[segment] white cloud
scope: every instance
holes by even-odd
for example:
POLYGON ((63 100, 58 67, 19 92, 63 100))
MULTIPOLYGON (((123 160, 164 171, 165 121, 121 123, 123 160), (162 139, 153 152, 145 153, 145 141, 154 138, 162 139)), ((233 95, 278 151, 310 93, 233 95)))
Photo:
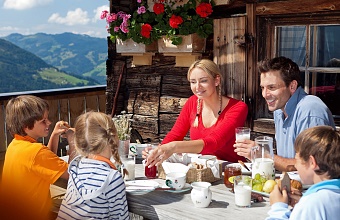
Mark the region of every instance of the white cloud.
POLYGON ((4 4, 3 5, 5 9, 9 9, 22 10, 33 8, 37 6, 44 5, 48 4, 54 0, 4 0, 4 4))
POLYGON ((64 24, 69 26, 80 25, 85 25, 89 23, 90 19, 88 18, 87 11, 84 11, 80 8, 78 8, 73 11, 68 11, 66 17, 63 17, 61 16, 57 13, 52 14, 48 20, 49 23, 53 23, 64 24))
POLYGON ((109 7, 108 5, 105 5, 98 7, 93 11, 95 14, 94 19, 93 17, 92 21, 95 22, 98 20, 102 20, 100 18, 100 14, 101 16, 102 11, 106 10, 109 11, 109 7))

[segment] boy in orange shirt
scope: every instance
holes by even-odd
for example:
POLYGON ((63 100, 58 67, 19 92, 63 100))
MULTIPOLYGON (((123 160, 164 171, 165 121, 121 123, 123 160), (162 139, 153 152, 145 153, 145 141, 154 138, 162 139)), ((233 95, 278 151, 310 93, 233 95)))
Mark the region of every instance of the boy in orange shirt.
MULTIPOLYGON (((0 186, 1 208, 0 206, 1 219, 47 219, 51 207, 50 184, 52 184, 60 177, 67 179, 68 175, 67 170, 68 164, 58 157, 56 154, 58 146, 59 136, 68 130, 62 121, 57 122, 51 135, 47 147, 36 141, 40 138, 48 136, 51 123, 48 118, 49 110, 48 102, 38 97, 29 95, 24 95, 11 99, 6 106, 6 124, 9 131, 14 138, 8 147, 6 152, 2 176, 2 181, 0 186)), ((67 132, 67 135, 72 135, 74 132, 67 132)))

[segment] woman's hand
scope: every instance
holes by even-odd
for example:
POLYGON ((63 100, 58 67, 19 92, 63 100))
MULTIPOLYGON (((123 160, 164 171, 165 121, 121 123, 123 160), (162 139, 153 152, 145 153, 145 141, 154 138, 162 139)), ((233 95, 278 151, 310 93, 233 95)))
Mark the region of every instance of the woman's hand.
POLYGON ((239 140, 233 145, 235 148, 234 152, 238 153, 237 154, 237 155, 242 156, 251 160, 251 148, 255 146, 255 142, 251 140, 239 140))
POLYGON ((144 152, 143 150, 143 158, 146 158, 146 166, 150 166, 151 167, 156 165, 157 166, 161 164, 162 164, 162 162, 169 158, 174 152, 175 144, 175 142, 170 142, 170 143, 159 145, 155 148, 150 151, 150 149, 146 148, 144 152))
POLYGON ((270 194, 270 205, 273 205, 274 203, 281 202, 288 204, 288 196, 287 192, 285 188, 281 192, 278 186, 278 184, 277 183, 274 187, 273 191, 270 194))

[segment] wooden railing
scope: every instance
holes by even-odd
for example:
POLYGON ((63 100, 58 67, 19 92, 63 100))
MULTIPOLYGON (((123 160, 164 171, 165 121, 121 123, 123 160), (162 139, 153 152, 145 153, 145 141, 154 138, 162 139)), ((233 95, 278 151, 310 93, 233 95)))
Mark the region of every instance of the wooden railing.
MULTIPOLYGON (((49 110, 49 118, 52 123, 50 127, 51 131, 54 127, 56 122, 60 120, 67 121, 72 126, 76 118, 81 114, 88 111, 95 111, 106 112, 106 85, 101 86, 79 87, 73 88, 35 91, 11 93, 6 93, 0 94, 0 163, 2 163, 8 145, 12 139, 12 137, 6 130, 6 125, 5 121, 6 113, 5 109, 8 101, 13 97, 20 95, 34 95, 42 98, 48 101, 50 109, 49 110)), ((38 141, 46 144, 48 143, 49 137, 48 137, 38 141)), ((61 139, 59 147, 65 146, 64 145, 65 140, 61 139)), ((63 152, 58 152, 59 156, 63 152)))

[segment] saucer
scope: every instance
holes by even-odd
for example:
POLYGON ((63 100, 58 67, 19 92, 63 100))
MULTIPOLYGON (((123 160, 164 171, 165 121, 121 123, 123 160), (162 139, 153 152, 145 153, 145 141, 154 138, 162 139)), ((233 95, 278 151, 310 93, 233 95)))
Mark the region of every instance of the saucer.
MULTIPOLYGON (((186 183, 182 189, 174 190, 165 190, 163 191, 174 193, 180 193, 185 192, 191 189, 192 189, 191 185, 187 183, 186 183)), ((161 187, 163 188, 169 188, 169 187, 165 185, 163 186, 161 187)))
POLYGON ((143 195, 155 190, 155 188, 159 187, 159 183, 155 181, 151 180, 135 180, 133 181, 127 181, 125 182, 126 188, 126 192, 133 195, 143 195))

